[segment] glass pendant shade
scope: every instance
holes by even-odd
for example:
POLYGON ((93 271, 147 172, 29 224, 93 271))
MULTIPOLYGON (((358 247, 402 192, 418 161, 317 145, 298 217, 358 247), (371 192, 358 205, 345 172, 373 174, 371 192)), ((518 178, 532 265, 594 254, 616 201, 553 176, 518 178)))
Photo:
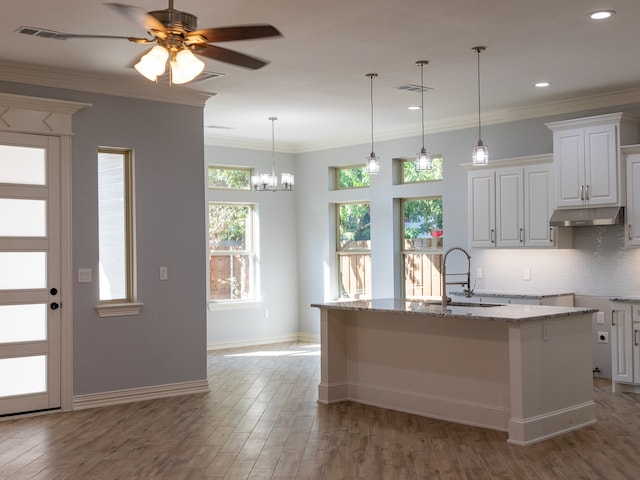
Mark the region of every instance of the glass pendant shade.
POLYGON ((155 45, 147 54, 146 53, 134 67, 141 75, 152 81, 156 81, 158 76, 164 74, 166 62, 169 56, 168 51, 163 47, 159 45, 155 45))
POLYGON ((365 162, 365 166, 367 173, 371 174, 375 174, 380 173, 380 168, 379 157, 376 157, 374 152, 371 152, 370 156, 366 158, 365 162))
POLYGON ((201 73, 204 68, 205 64, 200 60, 188 49, 183 49, 175 55, 175 59, 170 62, 171 66, 171 81, 175 84, 183 84, 191 81, 201 73))
POLYGON ((483 144, 482 140, 479 140, 478 144, 473 147, 472 156, 472 161, 473 165, 484 165, 488 164, 488 146, 483 144))
POLYGON ((416 155, 416 170, 421 171, 425 171, 431 169, 431 154, 423 147, 420 152, 416 155))

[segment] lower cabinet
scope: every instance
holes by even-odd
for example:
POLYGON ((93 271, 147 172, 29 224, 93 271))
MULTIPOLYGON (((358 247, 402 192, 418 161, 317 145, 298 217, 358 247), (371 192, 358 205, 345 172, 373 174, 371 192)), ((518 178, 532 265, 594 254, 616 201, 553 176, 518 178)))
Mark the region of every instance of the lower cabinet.
POLYGON ((624 391, 640 393, 640 303, 612 302, 611 335, 612 367, 612 391, 624 391))

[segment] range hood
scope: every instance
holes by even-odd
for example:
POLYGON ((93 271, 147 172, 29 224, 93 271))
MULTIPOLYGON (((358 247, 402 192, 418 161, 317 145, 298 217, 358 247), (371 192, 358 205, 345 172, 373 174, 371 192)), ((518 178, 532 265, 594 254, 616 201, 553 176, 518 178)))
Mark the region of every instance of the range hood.
POLYGON ((590 208, 568 209, 556 210, 551 217, 550 222, 550 226, 588 226, 611 225, 618 225, 624 223, 624 207, 601 207, 599 208, 590 208))

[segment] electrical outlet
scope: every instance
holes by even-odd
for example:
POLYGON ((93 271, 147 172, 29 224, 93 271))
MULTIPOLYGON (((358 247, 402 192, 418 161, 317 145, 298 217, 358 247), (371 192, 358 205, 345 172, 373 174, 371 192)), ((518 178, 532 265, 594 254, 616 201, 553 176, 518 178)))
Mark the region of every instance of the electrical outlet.
POLYGON ((609 343, 609 339, 608 332, 603 331, 599 331, 598 333, 597 331, 597 339, 598 343, 602 343, 605 344, 609 343))
POLYGON ((604 317, 604 312, 600 311, 596 312, 596 324, 604 325, 605 322, 604 317))
POLYGON ((265 309, 264 312, 264 316, 265 318, 269 318, 270 317, 270 313, 269 309, 265 309))
POLYGON ((531 273, 529 268, 525 268, 523 271, 523 280, 527 281, 531 280, 531 273))
POLYGON ((166 267, 160 267, 159 272, 159 279, 164 281, 168 279, 168 268, 166 267))
POLYGON ((478 267, 477 269, 476 276, 477 279, 482 279, 483 277, 483 269, 482 267, 478 267))

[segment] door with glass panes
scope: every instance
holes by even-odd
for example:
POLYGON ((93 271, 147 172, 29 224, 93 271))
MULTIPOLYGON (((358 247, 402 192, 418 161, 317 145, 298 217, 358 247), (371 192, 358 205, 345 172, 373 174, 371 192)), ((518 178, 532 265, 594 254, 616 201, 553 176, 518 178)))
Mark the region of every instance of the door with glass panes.
POLYGON ((60 387, 60 336, 62 297, 60 290, 60 221, 59 138, 50 136, 12 133, 0 133, 0 415, 5 415, 59 408, 61 396, 60 387))

